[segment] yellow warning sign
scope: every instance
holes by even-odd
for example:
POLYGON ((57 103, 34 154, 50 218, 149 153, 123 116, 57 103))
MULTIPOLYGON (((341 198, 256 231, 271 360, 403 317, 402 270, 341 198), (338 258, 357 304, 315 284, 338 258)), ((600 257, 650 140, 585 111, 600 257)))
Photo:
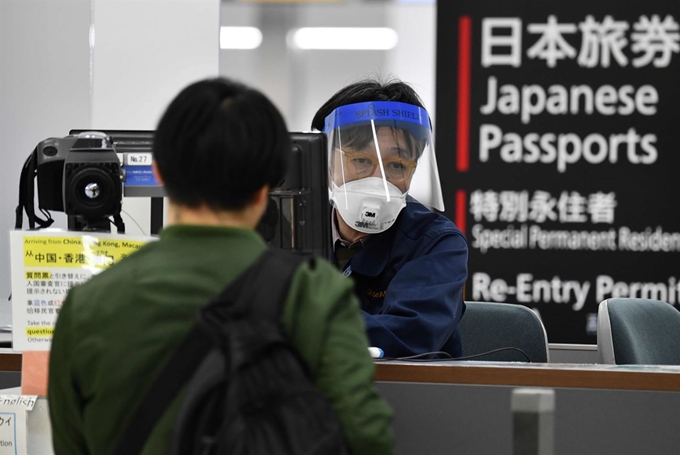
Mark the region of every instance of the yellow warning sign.
POLYGON ((118 262, 144 246, 148 242, 140 241, 98 238, 93 236, 69 237, 30 236, 24 238, 23 245, 24 267, 77 268, 88 267, 105 268, 118 262))

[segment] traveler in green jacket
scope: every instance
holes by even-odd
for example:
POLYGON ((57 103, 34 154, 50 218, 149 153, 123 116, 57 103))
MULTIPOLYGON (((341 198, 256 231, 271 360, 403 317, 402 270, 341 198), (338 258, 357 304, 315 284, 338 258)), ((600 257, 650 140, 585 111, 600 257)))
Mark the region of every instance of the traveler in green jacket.
MULTIPOLYGON (((55 455, 108 455, 116 445, 127 423, 157 374, 195 321, 195 312, 256 260, 268 246, 254 230, 266 208, 270 188, 282 180, 291 147, 285 123, 274 105, 258 91, 225 79, 210 79, 191 84, 174 99, 159 122, 154 141, 154 172, 169 196, 168 225, 158 238, 127 258, 69 292, 58 317, 51 350, 48 395, 55 455)), ((377 394, 372 383, 374 367, 368 352, 364 324, 350 281, 340 275, 329 263, 317 259, 296 271, 284 309, 281 325, 307 365, 317 385, 327 397, 340 420, 351 454, 392 454, 391 412, 377 394)), ((176 398, 154 429, 143 450, 144 455, 166 454, 180 400, 176 398)))

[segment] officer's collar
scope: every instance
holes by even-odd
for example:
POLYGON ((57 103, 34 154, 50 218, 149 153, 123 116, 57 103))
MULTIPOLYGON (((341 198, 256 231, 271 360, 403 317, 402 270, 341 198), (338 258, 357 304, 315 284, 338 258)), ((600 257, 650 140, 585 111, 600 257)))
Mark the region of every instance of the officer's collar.
POLYGON ((384 232, 370 235, 370 241, 363 242, 363 249, 353 257, 351 261, 352 273, 356 273, 367 276, 374 277, 379 275, 383 272, 392 253, 393 245, 393 240, 397 229, 398 218, 396 223, 384 232))
MULTIPOLYGON (((404 216, 404 212, 408 209, 408 204, 417 201, 408 194, 406 199, 407 205, 399 214, 395 222, 389 229, 384 232, 376 234, 372 234, 364 238, 363 249, 354 256, 351 260, 351 265, 352 273, 358 273, 366 276, 375 277, 381 274, 387 266, 388 260, 392 257, 394 246, 394 238, 399 227, 400 219, 404 216), (369 237, 371 241, 366 241, 369 237)), ((331 220, 335 223, 334 219, 331 220)), ((335 242, 335 236, 333 240, 335 242)))
POLYGON ((362 251, 358 253, 352 258, 351 263, 352 273, 359 273, 366 276, 375 277, 381 274, 385 269, 390 258, 395 254, 394 249, 394 239, 398 230, 402 228, 400 221, 405 217, 411 203, 417 203, 417 201, 409 195, 406 196, 406 206, 402 209, 394 223, 389 229, 384 232, 370 235, 370 242, 365 242, 362 251))
POLYGON ((334 252, 337 248, 338 244, 339 244, 348 248, 362 248, 365 243, 372 235, 368 235, 363 237, 354 242, 350 242, 342 238, 339 231, 337 216, 338 218, 338 213, 336 209, 332 207, 331 212, 331 224, 332 244, 334 252))

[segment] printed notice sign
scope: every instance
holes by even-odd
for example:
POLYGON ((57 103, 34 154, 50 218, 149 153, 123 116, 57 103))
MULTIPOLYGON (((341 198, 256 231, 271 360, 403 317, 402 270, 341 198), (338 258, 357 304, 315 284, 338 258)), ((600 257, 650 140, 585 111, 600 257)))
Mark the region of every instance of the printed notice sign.
POLYGON ((13 348, 16 351, 29 351, 49 350, 55 323, 63 302, 70 288, 87 280, 94 275, 129 256, 153 238, 118 234, 42 231, 11 231, 10 238, 12 293, 13 348))
POLYGON ((656 299, 680 307, 680 212, 674 197, 680 193, 680 156, 677 152, 680 87, 676 81, 680 66, 680 2, 668 0, 636 2, 571 0, 506 2, 490 0, 461 0, 438 2, 436 147, 447 214, 467 236, 470 252, 466 300, 525 304, 539 313, 552 343, 596 343, 597 304, 611 296, 656 299))
POLYGON ((6 405, 0 403, 0 455, 27 455, 26 425, 26 407, 19 405, 6 405))

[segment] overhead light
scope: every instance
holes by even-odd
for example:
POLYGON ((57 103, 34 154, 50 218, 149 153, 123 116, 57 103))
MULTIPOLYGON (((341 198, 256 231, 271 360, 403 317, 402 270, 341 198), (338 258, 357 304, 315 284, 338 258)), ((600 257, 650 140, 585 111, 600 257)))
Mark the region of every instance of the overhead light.
POLYGON ((220 49, 254 49, 260 46, 262 39, 262 33, 258 28, 254 27, 222 26, 220 29, 220 49))
POLYGON ((390 28, 369 28, 347 27, 307 27, 294 30, 289 34, 289 45, 301 49, 346 50, 388 50, 394 48, 398 42, 398 35, 396 31, 390 28))

